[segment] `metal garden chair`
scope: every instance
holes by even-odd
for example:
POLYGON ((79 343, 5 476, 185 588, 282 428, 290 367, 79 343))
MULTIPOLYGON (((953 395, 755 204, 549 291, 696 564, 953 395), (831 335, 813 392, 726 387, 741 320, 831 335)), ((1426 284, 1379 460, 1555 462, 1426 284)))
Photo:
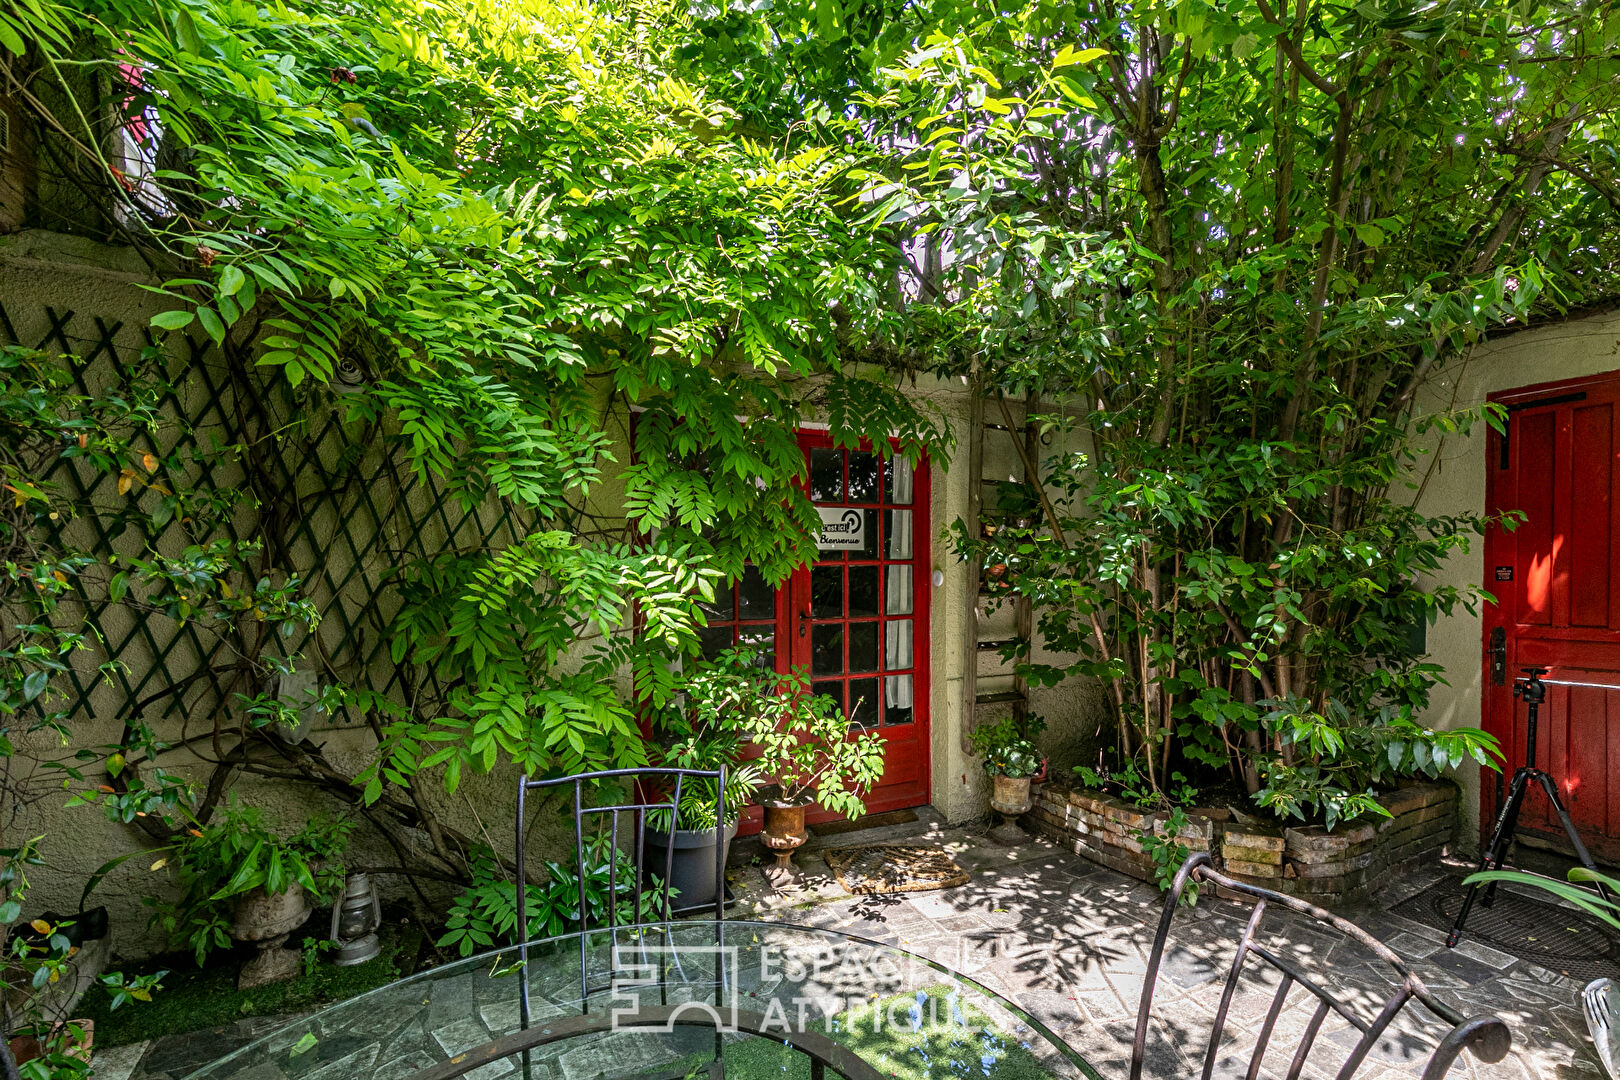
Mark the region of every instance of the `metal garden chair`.
MULTIPOLYGON (((654 1072, 630 1055, 623 1063, 623 1075, 641 1080, 682 1080, 695 1075, 724 1080, 723 1032, 713 1019, 725 1010, 723 996, 728 980, 736 977, 724 966, 724 851, 726 768, 713 771, 659 768, 602 771, 548 780, 521 780, 518 795, 515 862, 520 904, 516 929, 520 992, 520 1028, 415 1073, 409 1080, 456 1080, 484 1067, 519 1058, 524 1080, 532 1080, 531 1053, 567 1041, 633 1030, 667 1031, 690 1027, 701 1037, 704 1028, 714 1027, 708 1064, 654 1072), (716 798, 716 893, 712 921, 687 920, 685 926, 712 924, 714 932, 714 1014, 692 1009, 690 999, 672 1004, 665 995, 665 966, 657 963, 660 1003, 643 1005, 628 1015, 592 1008, 592 992, 610 987, 615 971, 609 969, 605 983, 594 985, 589 967, 589 936, 605 932, 615 965, 622 931, 643 948, 633 985, 642 985, 649 933, 673 945, 669 924, 676 914, 670 882, 675 844, 666 846, 662 877, 654 876, 655 920, 643 920, 647 885, 645 832, 648 814, 668 812, 672 832, 688 785, 713 781, 716 798), (530 791, 572 786, 576 867, 579 873, 580 1013, 531 1025, 525 874, 526 804, 530 791), (591 927, 586 884, 592 860, 587 854, 586 823, 607 815, 605 857, 608 881, 605 926, 591 927), (585 788, 606 780, 628 781, 632 795, 629 802, 600 806, 585 806, 585 788), (620 921, 618 858, 622 840, 631 861, 632 921, 620 921), (630 815, 628 829, 620 830, 623 815, 630 815)), ((829 1072, 853 1080, 883 1080, 883 1074, 825 1034, 813 1031, 782 1032, 779 1021, 757 1013, 733 1009, 734 1031, 788 1044, 808 1058, 810 1080, 823 1080, 829 1072)))
MULTIPOLYGON (((667 934, 665 927, 675 916, 671 883, 675 844, 666 847, 663 867, 652 867, 651 887, 658 923, 643 920, 649 883, 645 837, 648 813, 667 811, 672 832, 675 827, 683 795, 690 784, 712 782, 716 793, 716 896, 713 915, 717 966, 722 955, 724 906, 724 850, 726 767, 711 771, 654 767, 594 772, 544 780, 522 779, 518 789, 515 863, 518 896, 526 896, 526 816, 528 792, 572 787, 576 869, 578 876, 578 921, 582 1000, 611 984, 615 971, 605 971, 594 985, 588 961, 591 930, 603 931, 610 945, 617 945, 621 930, 630 932, 644 948, 648 933, 667 934), (603 834, 608 838, 606 926, 591 927, 587 899, 587 880, 591 871, 587 854, 587 822, 594 824, 605 816, 608 820, 603 834), (586 789, 605 781, 625 781, 631 793, 630 802, 599 806, 585 805, 586 789), (630 860, 632 921, 620 922, 619 853, 622 841, 630 860), (629 816, 628 828, 621 831, 622 816, 629 816)), ((520 1017, 523 1029, 529 1026, 531 1014, 528 971, 527 908, 520 904, 520 913, 514 930, 521 968, 520 1017)), ((726 974, 716 967, 716 995, 726 974)))
POLYGON ((1317 999, 1317 1006, 1301 1035, 1285 1074, 1291 1080, 1300 1076, 1329 1012, 1336 1013, 1361 1033, 1336 1074, 1338 1080, 1349 1080, 1361 1068, 1374 1046, 1409 1002, 1415 1000, 1451 1027, 1430 1056, 1421 1074, 1422 1080, 1441 1080, 1464 1049, 1483 1062, 1499 1062, 1509 1051, 1512 1039, 1505 1023, 1495 1016, 1465 1018, 1439 1000, 1390 948, 1358 926, 1303 900, 1234 880, 1216 871, 1208 853, 1196 853, 1186 860, 1175 877, 1167 896, 1146 970, 1131 1059, 1129 1080, 1141 1080, 1155 991, 1171 925, 1189 883, 1222 888, 1255 904, 1230 966, 1204 1055, 1201 1080, 1211 1080, 1226 1036, 1230 1008, 1247 966, 1270 967, 1282 976, 1260 1030, 1246 1072, 1247 1080, 1258 1077, 1287 996, 1297 984, 1317 999), (1391 967, 1400 982, 1373 1018, 1364 1017, 1313 980, 1292 961, 1261 944, 1256 935, 1270 904, 1299 912, 1359 942, 1391 967))

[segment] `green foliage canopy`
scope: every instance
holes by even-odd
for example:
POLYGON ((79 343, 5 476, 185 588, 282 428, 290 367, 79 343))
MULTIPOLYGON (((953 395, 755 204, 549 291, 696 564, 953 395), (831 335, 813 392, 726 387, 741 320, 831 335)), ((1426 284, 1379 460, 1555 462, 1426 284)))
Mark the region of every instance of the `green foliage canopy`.
POLYGON ((906 455, 944 449, 939 429, 878 376, 843 369, 835 343, 859 337, 893 249, 836 207, 854 190, 837 146, 786 150, 735 132, 735 113, 665 63, 678 18, 652 12, 631 20, 600 6, 567 2, 250 5, 232 1, 110 2, 77 9, 37 2, 6 14, 7 75, 44 125, 63 131, 119 204, 121 232, 171 274, 159 289, 175 306, 153 320, 166 333, 205 333, 243 368, 275 368, 316 407, 334 407, 403 441, 421 475, 466 505, 503 499, 529 524, 528 536, 505 550, 452 551, 398 570, 404 604, 391 628, 392 658, 446 693, 413 695, 412 704, 338 686, 329 701, 378 719, 384 754, 362 781, 368 801, 427 767, 488 770, 504 756, 530 772, 642 761, 634 696, 662 705, 675 687, 665 656, 695 650, 696 602, 748 563, 775 579, 805 560, 815 517, 797 483, 805 465, 792 435, 800 420, 824 408, 844 445, 899 433, 906 455), (95 69, 121 89, 119 126, 133 151, 121 161, 101 150, 110 135, 79 109, 50 107, 41 87, 75 90, 74 72, 95 69), (637 459, 625 461, 609 430, 634 412, 637 459), (615 507, 599 494, 609 478, 623 489, 615 507), (334 380, 349 391, 329 405, 334 380))
POLYGON ((1408 627, 1487 600, 1484 590, 1425 584, 1474 534, 1514 522, 1430 517, 1411 508, 1426 471, 1421 452, 1484 418, 1425 398, 1424 387, 1461 364, 1488 331, 1613 298, 1620 185, 1614 148, 1620 21, 1612 4, 1560 0, 1330 3, 1079 2, 785 0, 709 11, 680 58, 712 86, 742 87, 734 100, 750 122, 783 129, 798 109, 797 139, 858 145, 866 224, 906 253, 892 290, 905 300, 904 349, 991 392, 1035 393, 1063 408, 1042 429, 1086 448, 1036 463, 1046 488, 1035 528, 959 527, 957 549, 986 566, 1006 566, 1011 588, 1038 604, 1045 643, 1068 659, 1023 668, 1036 682, 1078 676, 1103 680, 1120 727, 1118 751, 1163 792, 1178 765, 1228 772, 1280 815, 1361 813, 1387 778, 1491 759, 1494 743, 1480 731, 1430 732, 1418 718, 1442 672, 1408 647, 1408 627))

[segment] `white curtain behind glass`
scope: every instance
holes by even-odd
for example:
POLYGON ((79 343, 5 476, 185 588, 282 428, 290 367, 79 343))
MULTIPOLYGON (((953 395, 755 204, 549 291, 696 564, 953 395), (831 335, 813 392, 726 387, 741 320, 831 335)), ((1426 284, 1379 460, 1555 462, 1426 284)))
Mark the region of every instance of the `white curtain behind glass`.
MULTIPOLYGON (((891 565, 886 569, 885 592, 885 615, 905 615, 914 612, 914 568, 909 565, 891 565)), ((913 665, 913 622, 907 619, 887 621, 885 629, 885 665, 888 671, 913 665)), ((888 515, 889 523, 886 558, 896 560, 910 560, 913 556, 913 513, 909 510, 891 510, 888 515)), ((914 473, 910 463, 899 456, 892 460, 892 488, 888 500, 894 504, 910 504, 914 497, 914 473)), ((890 709, 910 709, 913 705, 913 675, 887 676, 885 680, 885 700, 890 709)))
POLYGON ((886 676, 886 699, 888 707, 892 709, 910 709, 913 705, 913 676, 909 674, 886 676))
MULTIPOLYGON (((913 620, 889 620, 885 627, 885 667, 889 670, 913 666, 913 620)), ((911 676, 891 677, 887 680, 886 691, 888 704, 892 707, 910 707, 912 703, 911 676)))
POLYGON ((890 503, 903 505, 912 503, 914 495, 914 472, 910 463, 902 457, 897 456, 892 459, 893 470, 892 489, 889 499, 890 503))
MULTIPOLYGON (((892 615, 910 614, 913 610, 914 596, 914 573, 911 565, 892 565, 886 568, 886 595, 885 614, 892 615)), ((908 510, 893 510, 888 513, 889 533, 886 557, 890 559, 911 559, 913 550, 913 513, 908 510)))

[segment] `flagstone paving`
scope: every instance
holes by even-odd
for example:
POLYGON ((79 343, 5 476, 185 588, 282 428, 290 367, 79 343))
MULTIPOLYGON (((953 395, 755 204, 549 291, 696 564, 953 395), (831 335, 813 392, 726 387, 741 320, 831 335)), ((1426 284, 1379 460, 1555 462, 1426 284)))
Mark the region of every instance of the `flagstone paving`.
MULTIPOLYGON (((790 891, 760 891, 747 897, 756 918, 790 921, 866 936, 924 955, 970 975, 1015 1002, 1058 1034, 1109 1078, 1126 1076, 1145 970, 1163 900, 1158 890, 1035 839, 1015 849, 996 847, 978 830, 951 830, 937 838, 974 877, 966 886, 930 893, 838 898, 814 852, 805 857, 804 889, 820 901, 808 907, 790 891)), ((1440 931, 1386 911, 1441 877, 1465 872, 1459 863, 1403 879, 1357 909, 1341 912, 1395 949, 1438 996, 1464 1015, 1499 1014, 1510 1026, 1515 1044, 1507 1060, 1489 1065, 1466 1058, 1450 1075, 1510 1080, 1598 1080, 1602 1075, 1577 1002, 1582 983, 1471 941, 1447 951, 1440 931)), ((1174 922, 1155 1004, 1156 1029, 1149 1043, 1148 1076, 1198 1077, 1225 973, 1252 907, 1206 896, 1174 922)), ((1388 967, 1359 944, 1290 911, 1268 913, 1262 940, 1371 1016, 1393 988, 1388 967)), ((1384 1080, 1417 1075, 1446 1026, 1412 1003, 1357 1076, 1384 1080)), ((1216 1076, 1243 1076, 1276 987, 1276 979, 1252 979, 1236 1000, 1216 1076)), ((1262 1075, 1283 1075, 1316 1001, 1297 987, 1278 1022, 1262 1075)), ((1318 1042, 1341 1048, 1336 1056, 1325 1044, 1304 1075, 1332 1076, 1355 1034, 1343 1020, 1325 1027, 1318 1042)))
MULTIPOLYGON (((855 934, 903 948, 966 974, 1018 1004, 1085 1056, 1105 1078, 1123 1080, 1161 895, 1158 890, 1034 839, 1013 849, 992 844, 981 829, 949 829, 927 818, 901 839, 940 845, 974 876, 968 884, 935 892, 853 897, 842 892, 816 850, 801 850, 802 877, 774 884, 763 865, 734 870, 731 884, 739 899, 731 917, 797 923, 855 934)), ((1486 1080, 1602 1080, 1578 1005, 1581 983, 1472 941, 1446 951, 1438 931, 1386 910, 1461 866, 1439 866, 1393 885, 1360 909, 1343 913, 1395 948, 1438 995, 1466 1016, 1494 1012, 1510 1024, 1515 1046, 1507 1059, 1492 1066, 1464 1058, 1451 1075, 1486 1080)), ((1155 1030, 1149 1041, 1148 1075, 1160 1078, 1196 1077, 1225 971, 1251 908, 1207 896, 1177 916, 1155 1005, 1155 1030)), ((1359 945, 1287 911, 1269 915, 1263 940, 1371 1015, 1390 991, 1389 969, 1359 945)), ((256 1018, 225 1029, 166 1037, 141 1046, 97 1052, 98 1080, 179 1080, 197 1066, 265 1033, 287 1018, 256 1018)), ((1357 1076, 1385 1080, 1416 1076, 1445 1026, 1412 1004, 1357 1076)), ((396 1080, 427 1061, 388 1061, 387 1048, 357 1031, 351 1047, 324 1046, 308 1060, 309 1080, 365 1075, 396 1080)), ((1256 978, 1237 996, 1215 1075, 1241 1077, 1277 984, 1256 978)), ((1279 1020, 1262 1075, 1281 1076, 1314 1004, 1297 988, 1279 1020)), ((1308 1077, 1329 1076, 1355 1034, 1343 1021, 1325 1026, 1308 1077)), ((446 1029, 437 1033, 446 1048, 477 1041, 479 1032, 446 1029)), ((827 847, 870 841, 859 833, 827 840, 827 847)), ((483 1017, 495 1029, 506 1018, 483 1017)))

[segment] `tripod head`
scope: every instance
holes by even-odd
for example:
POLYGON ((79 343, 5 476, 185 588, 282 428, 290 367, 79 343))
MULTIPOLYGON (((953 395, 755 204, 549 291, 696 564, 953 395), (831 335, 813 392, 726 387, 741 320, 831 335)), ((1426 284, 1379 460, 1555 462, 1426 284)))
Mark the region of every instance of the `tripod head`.
MULTIPOLYGON (((1549 667, 1527 666, 1520 669, 1527 673, 1525 677, 1515 680, 1513 692, 1516 697, 1522 697, 1528 706, 1537 706, 1546 699, 1546 685, 1539 677, 1549 672, 1549 667)), ((1531 714, 1532 721, 1536 713, 1533 708, 1531 714)))

